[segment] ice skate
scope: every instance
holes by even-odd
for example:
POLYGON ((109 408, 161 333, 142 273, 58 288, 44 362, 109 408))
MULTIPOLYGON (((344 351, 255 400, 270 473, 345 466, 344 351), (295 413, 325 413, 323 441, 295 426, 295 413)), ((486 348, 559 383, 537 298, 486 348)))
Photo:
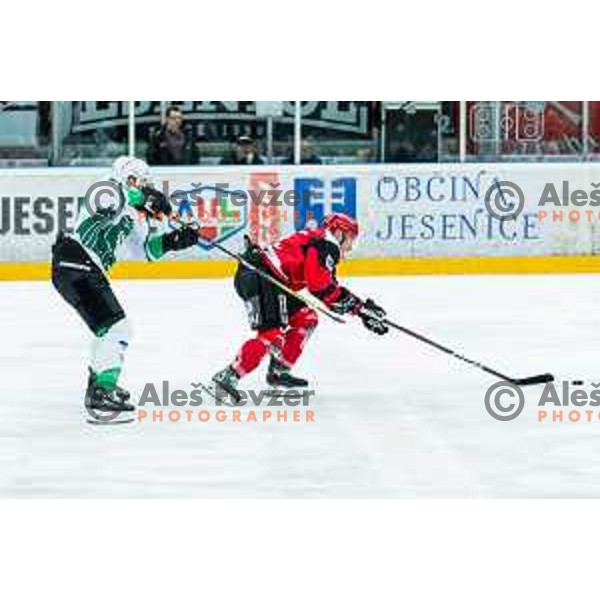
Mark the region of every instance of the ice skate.
POLYGON ((218 399, 222 401, 225 397, 229 397, 234 404, 238 404, 242 399, 237 387, 239 383, 239 377, 232 367, 228 366, 214 375, 212 379, 215 386, 215 394, 218 399))
POLYGON ((288 390, 302 389, 308 387, 308 380, 292 375, 289 367, 277 359, 272 357, 270 363, 266 378, 266 382, 270 387, 270 392, 275 393, 279 391, 284 392, 288 390))
MULTIPOLYGON (((130 400, 131 396, 130 392, 117 384, 114 390, 116 395, 118 399, 124 402, 128 402, 130 400)), ((95 380, 95 373, 91 367, 88 367, 89 377, 88 375, 88 380, 87 384, 88 388, 92 385, 95 380)))
POLYGON ((92 380, 88 385, 85 398, 85 407, 89 417, 86 421, 96 424, 111 424, 132 422, 134 419, 131 412, 135 411, 135 406, 131 403, 121 399, 118 395, 116 390, 111 390, 100 387, 92 380))

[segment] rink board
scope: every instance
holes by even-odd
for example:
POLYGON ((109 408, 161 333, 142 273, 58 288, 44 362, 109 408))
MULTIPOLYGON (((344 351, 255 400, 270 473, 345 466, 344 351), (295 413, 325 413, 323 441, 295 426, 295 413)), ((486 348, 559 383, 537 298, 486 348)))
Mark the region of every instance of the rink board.
MULTIPOLYGON (((593 164, 461 164, 268 167, 167 168, 154 170, 155 185, 169 194, 177 190, 196 190, 194 209, 212 238, 233 250, 240 250, 244 234, 251 233, 265 244, 319 219, 330 211, 343 211, 358 218, 361 228, 360 240, 351 259, 339 272, 350 275, 541 273, 600 272, 600 208, 600 167, 593 164), (491 217, 486 207, 486 193, 501 181, 514 182, 523 192, 523 208, 515 220, 503 223, 491 217), (246 192, 246 201, 235 204, 228 199, 216 208, 215 187, 246 192), (548 185, 555 191, 555 199, 548 203, 548 185)), ((50 249, 58 231, 73 231, 78 207, 91 185, 108 177, 106 169, 90 168, 10 169, 0 172, 0 279, 48 279, 50 249)), ((203 244, 156 264, 126 261, 115 267, 113 276, 131 278, 213 278, 230 276, 234 267, 214 246, 203 244)))
MULTIPOLYGON (((548 257, 477 257, 425 258, 421 259, 401 258, 359 259, 350 260, 341 265, 338 272, 342 276, 356 276, 360 277, 381 276, 448 275, 491 275, 582 274, 600 273, 600 256, 550 256, 548 257)), ((158 262, 158 263, 124 262, 117 265, 111 271, 111 277, 117 279, 219 279, 233 276, 236 266, 233 261, 158 262)), ((0 263, 0 281, 30 281, 50 279, 50 266, 48 262, 38 263, 0 263)))

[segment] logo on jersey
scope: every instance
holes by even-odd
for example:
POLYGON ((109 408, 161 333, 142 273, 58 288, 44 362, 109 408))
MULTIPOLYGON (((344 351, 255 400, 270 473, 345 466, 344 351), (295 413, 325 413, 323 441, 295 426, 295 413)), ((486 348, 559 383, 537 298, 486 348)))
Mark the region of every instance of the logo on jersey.
POLYGON ((294 220, 296 230, 301 230, 309 226, 312 222, 321 223, 325 216, 333 212, 340 212, 356 218, 357 189, 356 178, 352 177, 344 177, 330 180, 317 178, 295 178, 294 183, 297 216, 294 220))
POLYGON ((336 264, 332 256, 328 254, 326 258, 326 268, 332 272, 336 264))
MULTIPOLYGON (((211 250, 215 244, 222 242, 239 232, 245 230, 247 221, 247 204, 242 202, 232 203, 232 191, 208 186, 202 187, 184 192, 177 192, 176 203, 181 222, 188 223, 196 223, 199 227, 199 238, 198 245, 206 250, 211 250)), ((173 223, 171 227, 177 227, 173 223)))

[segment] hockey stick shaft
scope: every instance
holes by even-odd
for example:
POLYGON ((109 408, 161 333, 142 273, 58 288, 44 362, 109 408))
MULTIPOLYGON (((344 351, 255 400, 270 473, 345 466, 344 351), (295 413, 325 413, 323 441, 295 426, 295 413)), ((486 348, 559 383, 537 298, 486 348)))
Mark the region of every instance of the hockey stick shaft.
POLYGON ((523 378, 514 378, 500 372, 480 362, 465 356, 417 332, 393 322, 386 318, 381 321, 391 327, 457 359, 470 365, 480 369, 485 372, 501 379, 520 386, 547 383, 554 380, 554 376, 550 373, 546 373, 523 378))

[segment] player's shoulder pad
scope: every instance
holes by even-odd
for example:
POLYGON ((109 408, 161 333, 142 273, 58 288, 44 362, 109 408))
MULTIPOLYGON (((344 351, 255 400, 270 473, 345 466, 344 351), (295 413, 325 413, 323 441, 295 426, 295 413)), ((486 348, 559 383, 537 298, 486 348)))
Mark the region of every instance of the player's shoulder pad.
POLYGON ((340 249, 336 239, 321 230, 313 231, 309 245, 309 247, 313 247, 317 250, 319 262, 329 270, 333 270, 340 260, 340 249))

